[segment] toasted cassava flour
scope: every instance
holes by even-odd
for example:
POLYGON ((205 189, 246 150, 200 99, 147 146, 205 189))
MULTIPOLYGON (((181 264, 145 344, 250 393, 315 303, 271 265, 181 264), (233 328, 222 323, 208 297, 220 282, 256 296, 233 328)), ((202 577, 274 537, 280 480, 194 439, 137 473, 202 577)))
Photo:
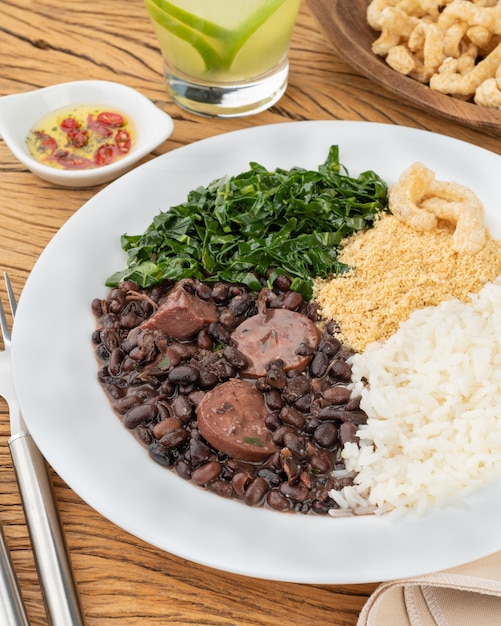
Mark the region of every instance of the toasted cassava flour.
POLYGON ((453 228, 443 225, 430 231, 418 231, 400 221, 392 215, 383 215, 372 229, 360 232, 348 239, 338 259, 353 268, 347 273, 330 279, 316 279, 314 287, 314 296, 325 319, 334 319, 339 323, 341 339, 357 351, 363 351, 370 342, 386 339, 396 332, 400 323, 409 317, 411 311, 432 305, 437 305, 450 295, 467 302, 470 293, 477 293, 487 281, 494 280, 501 272, 501 243, 488 238, 481 250, 475 254, 460 254, 453 249, 453 228))

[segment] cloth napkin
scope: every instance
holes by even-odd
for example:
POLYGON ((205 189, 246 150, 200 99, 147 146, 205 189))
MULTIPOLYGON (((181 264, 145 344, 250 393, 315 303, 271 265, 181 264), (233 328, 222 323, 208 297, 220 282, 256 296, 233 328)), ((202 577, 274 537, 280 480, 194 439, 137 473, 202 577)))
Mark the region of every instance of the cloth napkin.
POLYGON ((501 551, 490 556, 461 566, 435 573, 383 583, 373 593, 361 611, 357 626, 501 626, 501 551))

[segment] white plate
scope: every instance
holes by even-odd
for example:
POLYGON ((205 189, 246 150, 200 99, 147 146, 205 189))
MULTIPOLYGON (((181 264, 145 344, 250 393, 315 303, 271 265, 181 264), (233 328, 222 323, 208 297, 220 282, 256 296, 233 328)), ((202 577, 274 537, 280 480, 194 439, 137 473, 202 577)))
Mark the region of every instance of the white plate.
POLYGON ((421 518, 411 514, 397 521, 374 517, 339 519, 288 514, 250 508, 240 502, 229 501, 191 485, 154 462, 121 423, 96 380, 97 367, 90 338, 95 323, 89 306, 94 297, 105 295, 104 280, 126 263, 118 241, 122 233, 142 233, 159 210, 184 201, 188 191, 226 174, 231 175, 247 169, 251 160, 270 168, 299 166, 315 168, 325 160, 330 145, 339 144, 341 161, 353 175, 372 168, 391 184, 409 164, 419 159, 436 172, 438 178, 465 183, 476 192, 486 207, 489 227, 496 238, 501 237, 498 176, 501 166, 501 157, 467 143, 423 131, 388 125, 353 122, 328 121, 288 123, 247 129, 201 141, 158 158, 122 177, 92 198, 60 229, 33 269, 20 299, 13 335, 14 376, 21 406, 34 439, 53 468, 86 502, 117 525, 149 543, 181 557, 219 569, 255 577, 295 582, 343 584, 378 581, 420 574, 470 561, 501 549, 501 484, 477 492, 464 506, 451 506, 432 510, 421 518))

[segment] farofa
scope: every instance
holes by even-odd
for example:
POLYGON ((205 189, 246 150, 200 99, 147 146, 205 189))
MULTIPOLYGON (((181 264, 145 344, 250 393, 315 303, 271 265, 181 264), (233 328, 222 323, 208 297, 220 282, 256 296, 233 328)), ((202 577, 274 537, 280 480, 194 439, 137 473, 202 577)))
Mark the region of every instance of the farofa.
POLYGON ((425 232, 416 230, 389 214, 384 214, 371 230, 360 232, 348 238, 338 259, 353 268, 347 273, 330 279, 316 279, 314 283, 314 297, 324 318, 336 320, 340 328, 340 338, 356 351, 362 352, 369 343, 386 339, 396 332, 399 326, 414 310, 439 303, 451 295, 466 303, 469 293, 478 293, 484 284, 501 274, 501 243, 488 236, 483 248, 475 254, 458 254, 452 247, 454 228, 447 223, 440 223, 438 228, 425 232))

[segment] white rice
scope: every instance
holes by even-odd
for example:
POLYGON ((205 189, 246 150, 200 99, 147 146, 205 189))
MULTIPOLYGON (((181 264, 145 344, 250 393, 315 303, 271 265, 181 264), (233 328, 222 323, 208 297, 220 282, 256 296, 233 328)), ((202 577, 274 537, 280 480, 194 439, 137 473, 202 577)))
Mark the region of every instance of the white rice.
POLYGON ((356 472, 355 484, 330 494, 342 510, 332 510, 335 516, 348 509, 356 513, 401 513, 410 508, 420 513, 431 507, 462 499, 476 487, 501 477, 501 276, 493 283, 489 283, 466 304, 452 298, 437 306, 415 311, 386 342, 371 343, 364 353, 352 357, 354 395, 361 395, 361 408, 368 414, 368 422, 357 430, 362 445, 347 443, 343 450, 347 471, 356 472))

